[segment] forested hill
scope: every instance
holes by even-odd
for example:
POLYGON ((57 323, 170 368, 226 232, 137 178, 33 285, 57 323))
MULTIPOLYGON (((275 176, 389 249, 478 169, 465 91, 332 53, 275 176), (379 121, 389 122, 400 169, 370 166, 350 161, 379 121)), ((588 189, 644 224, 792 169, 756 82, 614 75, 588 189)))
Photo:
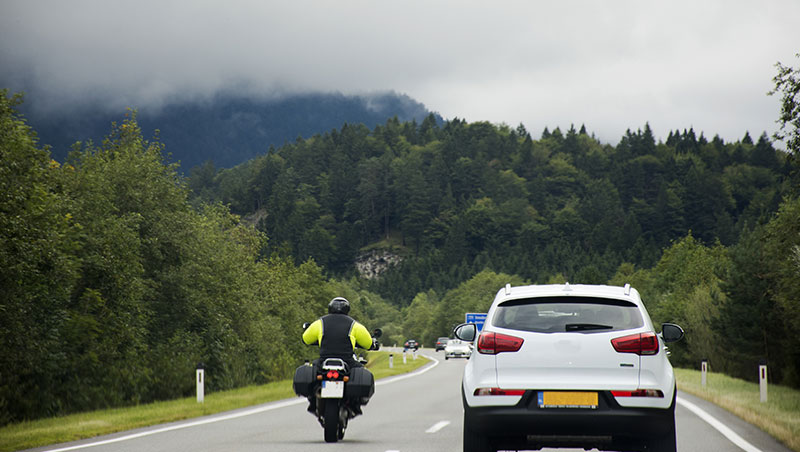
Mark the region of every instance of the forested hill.
POLYGON ((352 275, 356 259, 370 247, 388 250, 404 259, 370 286, 399 306, 406 306, 419 291, 451 289, 485 267, 520 276, 528 281, 543 283, 556 275, 578 283, 606 283, 624 262, 648 269, 658 261, 664 248, 690 233, 703 244, 735 244, 743 232, 766 220, 778 207, 786 188, 787 163, 783 152, 775 149, 765 133, 754 141, 745 131, 741 140, 730 144, 691 130, 672 131, 665 142, 656 142, 649 125, 626 133, 616 146, 601 143, 582 128, 544 130, 536 139, 525 128, 453 120, 439 126, 432 116, 420 123, 391 120, 371 130, 364 125, 352 125, 280 147, 232 169, 217 171, 209 165, 193 169, 189 185, 200 199, 227 203, 234 213, 252 217, 269 238, 269 251, 294 256, 298 263, 312 258, 334 275, 352 275))
POLYGON ((485 312, 497 290, 507 284, 560 283, 630 284, 639 290, 655 324, 675 322, 686 328, 686 339, 671 346, 673 365, 696 367, 701 359, 709 359, 714 370, 753 380, 759 361, 768 360, 774 381, 800 387, 800 339, 793 332, 800 324, 800 212, 796 160, 774 147, 765 133, 755 140, 746 132, 734 143, 691 130, 674 130, 663 142, 657 141, 648 125, 625 134, 615 146, 599 142, 583 128, 544 130, 535 138, 524 128, 454 119, 439 126, 431 116, 420 123, 391 120, 373 129, 353 124, 275 149, 235 168, 217 171, 210 165, 194 168, 188 182, 196 203, 223 202, 269 237, 263 255, 319 264, 327 276, 348 283, 337 286, 362 309, 359 317, 384 328, 388 342, 415 338, 428 345, 464 320, 464 312, 485 312), (356 265, 370 258, 387 269, 376 279, 356 274, 356 265))
MULTIPOLYGON (((425 106, 405 95, 388 92, 378 94, 359 96, 347 96, 340 94, 303 94, 270 99, 222 93, 207 100, 174 101, 158 108, 139 108, 137 114, 138 122, 147 136, 159 129, 159 140, 165 145, 171 161, 180 163, 185 170, 210 160, 219 167, 230 167, 264 153, 271 146, 277 146, 339 127, 344 123, 362 123, 373 127, 395 116, 403 120, 421 120, 430 114, 425 106)), ((98 142, 107 134, 111 121, 122 122, 125 111, 110 111, 98 105, 78 105, 66 112, 47 112, 22 105, 21 109, 30 124, 38 133, 41 143, 52 146, 51 152, 56 159, 64 161, 74 142, 91 140, 98 142)))

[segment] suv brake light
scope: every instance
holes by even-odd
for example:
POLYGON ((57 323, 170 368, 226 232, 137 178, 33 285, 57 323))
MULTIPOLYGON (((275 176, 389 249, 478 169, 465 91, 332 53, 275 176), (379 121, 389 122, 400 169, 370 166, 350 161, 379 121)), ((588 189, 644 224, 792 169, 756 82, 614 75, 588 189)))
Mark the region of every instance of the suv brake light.
POLYGON ((662 398, 665 396, 661 390, 649 389, 638 389, 633 391, 622 391, 612 390, 611 392, 613 396, 618 397, 647 397, 662 398))
POLYGON ((659 343, 658 338, 654 332, 647 332, 645 333, 639 333, 617 338, 611 340, 612 345, 617 352, 624 353, 634 353, 638 355, 653 355, 658 353, 659 349, 659 343))
POLYGON ((497 354, 503 352, 515 352, 519 350, 524 341, 522 338, 493 332, 483 332, 479 337, 477 343, 478 352, 482 354, 497 354))
POLYGON ((475 396, 520 396, 524 394, 526 390, 520 389, 512 389, 490 388, 476 388, 473 394, 475 396))

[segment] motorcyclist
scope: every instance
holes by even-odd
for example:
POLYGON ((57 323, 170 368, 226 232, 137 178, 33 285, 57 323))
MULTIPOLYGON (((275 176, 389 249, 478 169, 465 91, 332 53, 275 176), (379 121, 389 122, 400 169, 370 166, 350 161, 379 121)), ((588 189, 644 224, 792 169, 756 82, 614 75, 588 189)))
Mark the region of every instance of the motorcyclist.
MULTIPOLYGON (((348 315, 350 310, 350 304, 348 300, 342 297, 335 297, 328 304, 328 314, 310 324, 305 330, 302 336, 303 342, 307 345, 319 344, 319 352, 320 358, 313 363, 316 368, 325 358, 341 358, 349 368, 364 366, 354 358, 354 352, 357 345, 365 349, 376 349, 374 340, 367 329, 361 324, 348 315)), ((309 397, 309 411, 314 412, 315 408, 315 397, 309 397)), ((360 409, 356 408, 359 413, 360 409)))

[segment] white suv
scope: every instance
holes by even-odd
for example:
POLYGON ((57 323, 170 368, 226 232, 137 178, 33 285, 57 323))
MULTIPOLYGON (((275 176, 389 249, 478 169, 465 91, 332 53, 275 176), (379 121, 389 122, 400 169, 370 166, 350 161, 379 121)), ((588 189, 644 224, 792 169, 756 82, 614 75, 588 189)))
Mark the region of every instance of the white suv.
POLYGON ((464 412, 463 451, 468 452, 527 449, 546 447, 595 447, 601 450, 676 451, 674 410, 676 389, 674 374, 663 344, 681 339, 684 331, 677 325, 663 324, 661 333, 657 334, 637 291, 628 286, 567 285, 507 286, 498 292, 488 312, 483 329, 479 336, 475 324, 462 324, 454 330, 455 337, 467 341, 477 340, 475 350, 465 368, 462 384, 464 412))

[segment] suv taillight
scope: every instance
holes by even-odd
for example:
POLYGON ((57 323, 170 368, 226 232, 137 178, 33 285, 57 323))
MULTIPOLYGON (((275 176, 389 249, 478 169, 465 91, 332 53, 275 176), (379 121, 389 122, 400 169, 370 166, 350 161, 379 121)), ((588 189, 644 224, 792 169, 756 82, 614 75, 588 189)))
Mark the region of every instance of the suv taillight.
POLYGON ((519 350, 524 341, 522 338, 493 332, 483 332, 479 337, 477 343, 478 352, 482 354, 497 354, 503 352, 515 352, 519 350))
POLYGON ((639 333, 617 338, 611 340, 612 345, 617 352, 624 353, 634 353, 638 355, 653 355, 659 352, 659 343, 658 338, 654 332, 647 332, 645 333, 639 333))
POLYGON ((633 391, 623 390, 612 390, 611 392, 613 396, 618 397, 645 397, 658 398, 662 398, 665 396, 661 390, 647 389, 638 389, 633 391))
POLYGON ((525 391, 524 389, 512 389, 490 388, 476 388, 473 394, 475 396, 519 396, 524 395, 525 391))

